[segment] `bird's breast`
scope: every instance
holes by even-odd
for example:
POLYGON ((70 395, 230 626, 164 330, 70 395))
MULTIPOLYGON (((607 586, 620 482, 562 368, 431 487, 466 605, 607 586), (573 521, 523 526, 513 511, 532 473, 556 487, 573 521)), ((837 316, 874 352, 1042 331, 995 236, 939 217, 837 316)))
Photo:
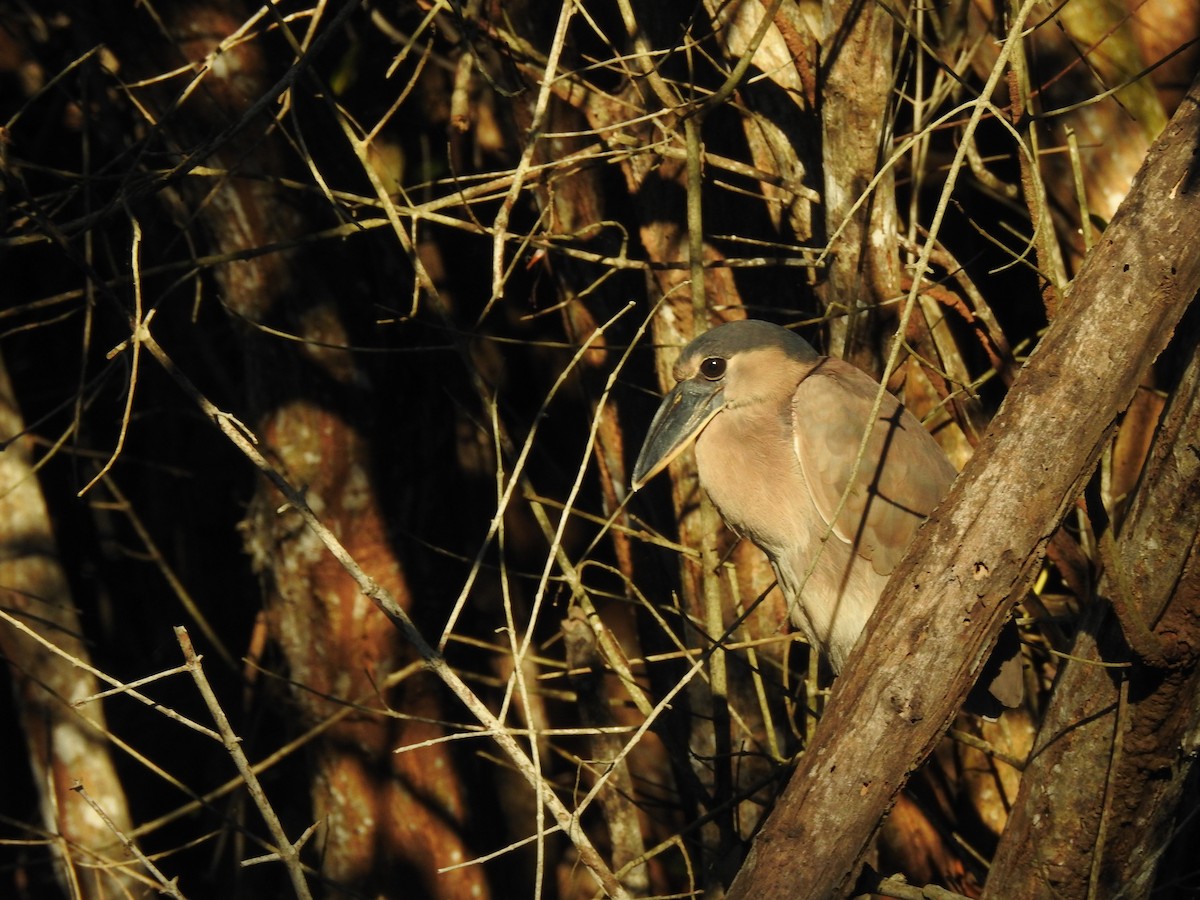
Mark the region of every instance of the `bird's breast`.
POLYGON ((791 447, 790 429, 785 429, 777 417, 749 410, 736 409, 722 412, 703 431, 695 444, 697 467, 701 484, 727 523, 739 533, 750 539, 771 556, 776 549, 806 542, 815 510, 802 473, 791 447))
POLYGON ((793 447, 791 419, 739 410, 721 412, 704 430, 694 446, 700 482, 727 524, 759 547, 771 562, 788 603, 792 622, 840 670, 868 619, 885 581, 837 535, 832 533, 818 510, 793 447))

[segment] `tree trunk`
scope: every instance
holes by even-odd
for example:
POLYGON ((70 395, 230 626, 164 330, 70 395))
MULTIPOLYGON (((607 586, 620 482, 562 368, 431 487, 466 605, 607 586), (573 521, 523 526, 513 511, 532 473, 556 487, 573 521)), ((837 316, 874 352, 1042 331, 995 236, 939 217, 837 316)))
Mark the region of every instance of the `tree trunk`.
POLYGON ((81 898, 101 900, 135 888, 137 882, 127 868, 132 859, 119 840, 131 832, 131 819, 124 790, 109 752, 109 738, 103 707, 98 699, 75 705, 99 693, 99 680, 88 670, 91 654, 82 636, 87 632, 76 608, 59 555, 47 508, 32 463, 31 444, 4 365, 0 360, 0 496, 0 607, 9 621, 0 624, 0 652, 10 670, 30 765, 39 791, 43 828, 53 837, 60 885, 65 893, 76 890, 81 898), (73 787, 78 783, 110 819, 107 824, 73 787))
POLYGON ((831 255, 821 294, 830 329, 830 354, 847 359, 877 378, 882 374, 885 351, 879 340, 887 330, 880 321, 886 312, 879 305, 899 295, 900 277, 894 169, 888 168, 868 195, 867 189, 890 151, 894 70, 892 43, 893 20, 884 7, 861 0, 825 0, 821 60, 822 90, 820 96, 823 135, 825 239, 838 249, 831 255))
POLYGON ((1128 641, 1108 604, 1094 606, 1063 664, 1033 752, 1022 779, 1021 790, 988 876, 987 895, 998 898, 1146 897, 1155 886, 1156 865, 1173 841, 1176 827, 1186 827, 1179 804, 1192 769, 1200 717, 1200 544, 1200 462, 1194 442, 1200 431, 1200 353, 1194 353, 1191 364, 1166 411, 1131 511, 1123 526, 1102 588, 1132 620, 1128 641))

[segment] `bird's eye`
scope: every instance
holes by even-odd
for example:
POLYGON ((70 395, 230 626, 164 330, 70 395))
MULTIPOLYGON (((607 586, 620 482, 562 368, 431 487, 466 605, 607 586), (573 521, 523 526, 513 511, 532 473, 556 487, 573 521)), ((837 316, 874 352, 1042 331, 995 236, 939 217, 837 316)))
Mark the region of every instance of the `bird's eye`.
POLYGON ((723 377, 726 371, 727 362, 726 359, 719 357, 710 357, 703 360, 699 367, 699 371, 706 379, 715 381, 723 377))

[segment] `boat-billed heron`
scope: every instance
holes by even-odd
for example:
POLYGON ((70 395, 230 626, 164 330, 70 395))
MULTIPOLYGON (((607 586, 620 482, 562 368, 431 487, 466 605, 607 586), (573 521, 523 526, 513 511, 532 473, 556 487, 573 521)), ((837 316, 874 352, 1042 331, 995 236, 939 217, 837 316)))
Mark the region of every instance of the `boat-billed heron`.
MULTIPOLYGON (((835 673, 846 663, 889 577, 923 521, 946 493, 957 472, 934 439, 898 400, 886 392, 860 464, 855 463, 879 385, 865 373, 841 360, 821 356, 799 335, 764 321, 746 320, 720 325, 686 345, 673 369, 676 385, 661 402, 634 468, 632 487, 636 490, 693 443, 700 482, 729 527, 755 543, 768 556, 788 605, 791 622, 829 659, 835 673)), ((1022 677, 1016 628, 1010 623, 966 708, 992 718, 1022 700, 1022 677)))

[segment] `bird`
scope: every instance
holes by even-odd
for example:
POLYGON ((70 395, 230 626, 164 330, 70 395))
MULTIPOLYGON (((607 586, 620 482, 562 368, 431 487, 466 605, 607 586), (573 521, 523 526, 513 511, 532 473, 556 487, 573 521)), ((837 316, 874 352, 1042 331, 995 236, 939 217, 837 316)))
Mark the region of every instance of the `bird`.
MULTIPOLYGON (((760 547, 770 562, 788 605, 790 621, 829 662, 836 675, 846 664, 890 576, 921 525, 948 490, 957 473, 938 443, 896 397, 885 391, 861 461, 855 465, 880 384, 845 360, 823 356, 795 332, 763 320, 746 319, 722 324, 696 337, 682 351, 672 371, 676 383, 656 411, 633 469, 631 488, 636 492, 692 445, 700 483, 729 528, 760 547)), ((1023 695, 1020 644, 1011 620, 964 708, 993 720, 1006 708, 1019 707, 1023 695)))

